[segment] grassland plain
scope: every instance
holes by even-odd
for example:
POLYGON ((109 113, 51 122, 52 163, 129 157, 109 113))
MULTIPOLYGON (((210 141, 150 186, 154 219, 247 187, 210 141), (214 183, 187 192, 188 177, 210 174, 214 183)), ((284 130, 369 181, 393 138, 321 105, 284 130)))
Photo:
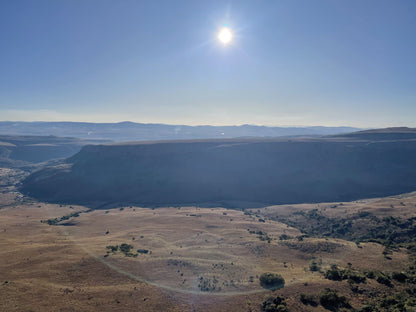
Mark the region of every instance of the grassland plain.
MULTIPOLYGON (((185 207, 167 207, 154 209, 130 206, 107 210, 91 210, 83 206, 50 204, 23 197, 7 182, 0 197, 0 311, 261 311, 266 295, 285 297, 289 311, 326 311, 319 301, 319 293, 326 288, 336 289, 349 300, 351 311, 372 303, 381 311, 392 311, 389 306, 383 308, 381 304, 400 293, 410 292, 412 284, 409 280, 399 282, 392 277, 401 272, 409 277, 408 269, 412 261, 410 249, 395 243, 387 247, 385 242, 365 239, 366 230, 390 218, 389 224, 402 224, 397 220, 409 220, 416 216, 416 193, 392 197, 351 202, 273 206, 243 211, 220 208, 185 207), (285 287, 271 292, 260 286, 259 277, 264 272, 279 273, 285 280, 285 287), (382 279, 367 277, 365 282, 354 283, 352 275, 369 274, 384 274, 390 281, 389 285, 381 283, 382 279), (348 277, 339 281, 325 278, 326 274, 334 265, 348 277), (305 304, 299 299, 308 295, 316 304, 305 304), (344 231, 328 231, 350 223, 344 231), (126 252, 120 252, 122 244, 130 246, 126 252), (316 235, 318 227, 325 230, 316 235), (350 232, 358 233, 354 238, 350 232), (334 225, 341 220, 341 226, 334 225)), ((19 179, 19 174, 3 169, 3 179, 19 179)), ((412 311, 411 302, 404 302, 402 311, 412 311)))

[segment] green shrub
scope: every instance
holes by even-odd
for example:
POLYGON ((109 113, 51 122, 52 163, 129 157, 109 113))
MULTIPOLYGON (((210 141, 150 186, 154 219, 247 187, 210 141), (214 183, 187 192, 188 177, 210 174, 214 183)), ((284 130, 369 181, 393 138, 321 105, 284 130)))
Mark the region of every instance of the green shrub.
POLYGON ((324 276, 328 279, 337 281, 348 280, 351 282, 358 283, 364 283, 366 280, 366 276, 350 268, 348 269, 340 269, 335 265, 331 265, 331 268, 325 272, 324 276))
POLYGON ((56 218, 52 219, 49 219, 45 222, 49 225, 56 225, 61 221, 56 218))
POLYGON ((364 273, 367 278, 374 279, 376 276, 374 271, 365 271, 364 273))
POLYGON ((110 251, 107 251, 108 254, 111 250, 111 252, 115 253, 118 251, 122 252, 125 256, 130 257, 137 257, 138 255, 137 253, 135 254, 132 253, 131 250, 133 247, 134 246, 124 243, 120 244, 122 245, 117 245, 113 246, 113 245, 106 246, 106 248, 110 251))
POLYGON ((366 277, 363 275, 357 272, 350 270, 346 270, 344 273, 343 277, 347 279, 352 282, 359 283, 363 283, 366 281, 366 277))
POLYGON ((285 299, 279 296, 273 297, 275 296, 268 296, 263 302, 262 307, 262 311, 267 312, 288 312, 288 311, 285 299))
POLYGON ((120 251, 126 254, 130 252, 130 251, 133 247, 132 245, 124 243, 122 243, 119 248, 120 248, 120 251))
POLYGON ((300 296, 300 301, 305 305, 317 306, 319 304, 316 301, 314 296, 301 293, 300 296))
POLYGON ((392 286, 391 282, 390 277, 389 277, 386 275, 380 272, 379 271, 376 275, 376 281, 381 284, 383 284, 390 287, 392 286))
POLYGON ((201 291, 206 291, 210 292, 215 291, 221 291, 221 287, 217 287, 218 281, 215 277, 211 280, 210 278, 200 277, 198 287, 201 291))
POLYGON ((279 236, 279 240, 286 240, 291 239, 291 237, 285 234, 283 234, 279 236))
POLYGON ((149 250, 145 249, 138 249, 137 252, 143 254, 148 254, 149 252, 149 250))
POLYGON ((338 268, 337 266, 333 264, 330 269, 326 271, 324 275, 325 277, 326 278, 330 280, 339 281, 343 280, 343 271, 339 269, 338 268))
POLYGON ((336 311, 340 309, 341 308, 349 308, 351 307, 346 297, 338 295, 338 291, 334 289, 326 288, 320 292, 319 297, 321 305, 325 308, 331 311, 336 311))
POLYGON ((284 287, 285 282, 283 277, 279 274, 271 273, 268 272, 266 273, 261 274, 260 278, 259 278, 261 286, 265 288, 274 290, 277 289, 284 287))
POLYGON ((42 220, 41 222, 43 223, 47 223, 49 225, 59 225, 59 222, 67 220, 73 217, 75 217, 73 218, 79 217, 80 213, 78 212, 74 212, 76 213, 73 213, 66 215, 63 216, 58 219, 59 218, 54 218, 46 220, 42 220))
POLYGON ((406 282, 407 278, 407 275, 403 273, 399 272, 393 272, 392 274, 392 278, 397 281, 401 283, 402 283, 406 282))
POLYGON ((119 246, 118 245, 112 246, 114 245, 110 245, 105 247, 111 251, 111 252, 116 253, 114 252, 118 251, 119 246))
POLYGON ((321 269, 321 268, 315 260, 311 260, 311 261, 309 265, 309 270, 313 272, 320 271, 321 269))

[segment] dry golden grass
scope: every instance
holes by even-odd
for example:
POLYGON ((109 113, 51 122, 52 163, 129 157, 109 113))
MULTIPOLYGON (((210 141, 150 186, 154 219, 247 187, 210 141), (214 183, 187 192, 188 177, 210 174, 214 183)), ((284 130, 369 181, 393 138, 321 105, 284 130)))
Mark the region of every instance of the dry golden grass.
MULTIPOLYGON (((302 242, 295 239, 280 241, 279 236, 283 234, 295 237, 301 234, 299 230, 266 218, 265 222, 259 222, 258 218, 240 211, 221 208, 172 207, 153 209, 126 206, 121 209, 87 211, 85 207, 48 204, 22 199, 9 191, 0 195, 0 311, 259 311, 263 297, 271 292, 260 287, 257 277, 264 272, 277 272, 286 279, 286 287, 274 292, 286 296, 290 311, 323 311, 322 306, 312 307, 302 305, 299 300, 299 293, 317 294, 324 287, 336 288, 346 293, 351 293, 347 283, 325 280, 320 272, 311 272, 308 265, 313 257, 325 268, 335 263, 344 268, 350 263, 356 269, 377 269, 385 271, 400 271, 407 265, 407 254, 402 250, 394 251, 390 260, 383 256, 384 247, 375 243, 362 243, 360 248, 354 243, 338 239, 305 238, 302 242), (127 257, 121 253, 110 254, 106 257, 106 245, 119 245, 125 242, 134 246, 133 253, 138 249, 148 249, 152 254, 140 254, 136 257, 127 257), (82 212, 79 217, 70 219, 72 226, 51 226, 39 221, 63 216, 77 211, 82 212), (218 280, 217 289, 211 292, 201 291, 198 286, 200 277, 218 280), (260 240, 257 234, 252 234, 247 230, 267 233, 270 242, 260 240)), ((370 211, 376 215, 413 216, 415 212, 416 194, 406 196, 347 203, 330 208, 336 204, 315 204, 274 206, 261 209, 257 214, 271 217, 277 214, 283 215, 295 210, 308 210, 318 208, 329 216, 339 214, 351 214, 361 211, 370 211)), ((362 287, 387 292, 386 287, 370 280, 362 287)), ((352 299, 352 305, 357 307, 366 300, 358 296, 352 299)))

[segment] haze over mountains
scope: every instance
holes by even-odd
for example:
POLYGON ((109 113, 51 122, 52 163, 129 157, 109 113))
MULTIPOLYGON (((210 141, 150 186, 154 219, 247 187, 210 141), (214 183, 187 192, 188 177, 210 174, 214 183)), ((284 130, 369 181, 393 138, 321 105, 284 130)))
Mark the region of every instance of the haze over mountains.
POLYGON ((250 125, 234 126, 189 126, 183 125, 149 124, 128 122, 112 123, 59 122, 18 122, 2 121, 0 124, 0 134, 17 135, 34 135, 38 136, 51 135, 63 137, 74 137, 84 139, 102 139, 116 141, 163 140, 176 139, 201 139, 222 138, 245 137, 268 137, 291 136, 318 136, 352 132, 359 130, 358 128, 346 127, 323 127, 319 126, 309 127, 271 127, 250 125))
POLYGON ((268 139, 264 138, 139 142, 84 146, 79 153, 67 159, 65 164, 46 168, 32 174, 23 183, 22 191, 41 200, 65 203, 77 203, 94 207, 125 204, 135 204, 145 206, 184 204, 210 204, 230 206, 259 205, 332 201, 347 201, 363 198, 392 195, 416 190, 416 129, 402 128, 391 128, 378 130, 363 131, 351 134, 317 138, 268 139))
POLYGON ((89 144, 96 144, 110 142, 107 140, 84 140, 75 138, 48 136, 24 136, 0 135, 0 166, 5 167, 16 167, 25 166, 32 163, 39 163, 53 159, 69 157, 78 152, 82 146, 89 144))

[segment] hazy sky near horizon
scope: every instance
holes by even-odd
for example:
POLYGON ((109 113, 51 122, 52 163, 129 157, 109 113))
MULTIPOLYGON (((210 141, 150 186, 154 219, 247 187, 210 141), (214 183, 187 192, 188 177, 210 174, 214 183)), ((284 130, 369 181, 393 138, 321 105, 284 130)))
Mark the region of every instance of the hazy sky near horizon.
POLYGON ((53 0, 33 1, 0 1, 0 120, 77 121, 106 122, 130 121, 151 123, 223 125, 227 124, 356 126, 361 127, 416 126, 416 1, 354 0, 311 0, 193 1, 169 0, 161 1, 53 0), (217 41, 218 31, 226 23, 235 34, 232 43, 226 46, 217 41))

